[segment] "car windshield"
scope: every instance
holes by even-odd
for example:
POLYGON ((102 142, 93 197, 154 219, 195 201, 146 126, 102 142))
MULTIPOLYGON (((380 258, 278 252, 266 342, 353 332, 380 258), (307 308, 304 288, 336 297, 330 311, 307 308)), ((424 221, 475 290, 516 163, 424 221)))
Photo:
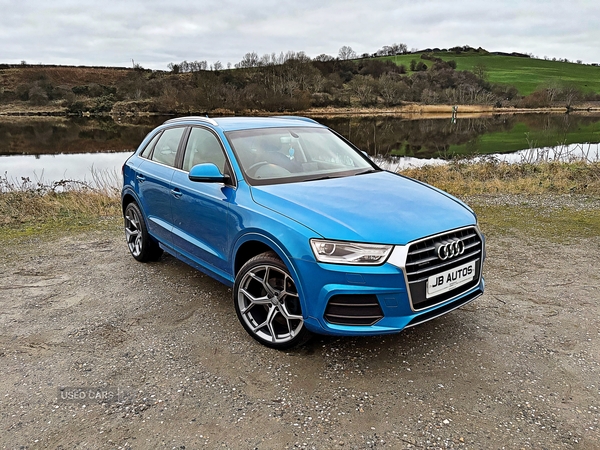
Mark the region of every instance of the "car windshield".
POLYGON ((226 132, 226 134, 248 182, 254 185, 273 184, 287 182, 306 181, 347 176, 379 169, 346 142, 330 130, 321 128, 296 127, 294 128, 276 128, 254 129, 226 132))

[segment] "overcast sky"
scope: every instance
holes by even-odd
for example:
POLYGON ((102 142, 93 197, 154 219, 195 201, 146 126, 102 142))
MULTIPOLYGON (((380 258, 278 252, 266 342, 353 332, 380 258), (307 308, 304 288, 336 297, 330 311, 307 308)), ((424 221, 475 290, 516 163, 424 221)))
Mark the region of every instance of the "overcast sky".
POLYGON ((341 46, 351 46, 358 54, 374 52, 385 45, 404 42, 409 48, 446 47, 468 45, 494 51, 532 53, 536 55, 600 63, 600 0, 491 1, 445 0, 441 1, 413 0, 247 0, 243 1, 225 0, 210 1, 200 0, 138 0, 0 0, 0 63, 30 63, 81 65, 131 66, 133 61, 145 68, 166 70, 169 62, 207 60, 210 65, 218 60, 224 65, 239 62, 245 53, 254 51, 260 54, 302 50, 312 57, 323 53, 336 56, 341 46))

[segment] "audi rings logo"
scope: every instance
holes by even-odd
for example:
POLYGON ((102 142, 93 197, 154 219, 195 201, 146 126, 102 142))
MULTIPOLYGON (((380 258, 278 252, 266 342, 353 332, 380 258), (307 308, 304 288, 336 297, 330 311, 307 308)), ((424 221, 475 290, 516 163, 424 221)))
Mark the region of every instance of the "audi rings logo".
POLYGON ((440 243, 436 244, 436 252, 439 259, 443 261, 450 259, 463 254, 465 250, 465 246, 463 241, 457 239, 452 241, 444 241, 440 243))

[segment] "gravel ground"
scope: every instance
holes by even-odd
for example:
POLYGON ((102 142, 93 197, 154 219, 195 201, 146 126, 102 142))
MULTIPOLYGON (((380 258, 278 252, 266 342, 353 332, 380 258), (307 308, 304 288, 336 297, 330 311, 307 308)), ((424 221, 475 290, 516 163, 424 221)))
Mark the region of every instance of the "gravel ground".
POLYGON ((316 337, 302 348, 283 353, 263 347, 248 337, 236 318, 229 289, 167 255, 152 264, 138 264, 129 255, 121 232, 109 226, 106 230, 4 245, 4 261, 0 265, 0 448, 318 448, 487 448, 580 449, 600 448, 600 292, 600 237, 561 243, 514 233, 489 240, 485 271, 487 292, 482 298, 443 317, 392 336, 365 338, 316 337), (82 394, 73 388, 86 387, 84 400, 71 399, 82 394))

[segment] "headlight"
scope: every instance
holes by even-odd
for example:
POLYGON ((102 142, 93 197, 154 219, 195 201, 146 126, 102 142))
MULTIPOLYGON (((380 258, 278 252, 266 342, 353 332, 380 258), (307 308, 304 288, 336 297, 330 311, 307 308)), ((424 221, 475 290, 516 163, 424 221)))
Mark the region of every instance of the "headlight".
POLYGON ((311 239, 310 243, 315 257, 319 262, 339 264, 368 265, 375 265, 382 264, 388 257, 393 247, 392 245, 370 244, 311 239))

